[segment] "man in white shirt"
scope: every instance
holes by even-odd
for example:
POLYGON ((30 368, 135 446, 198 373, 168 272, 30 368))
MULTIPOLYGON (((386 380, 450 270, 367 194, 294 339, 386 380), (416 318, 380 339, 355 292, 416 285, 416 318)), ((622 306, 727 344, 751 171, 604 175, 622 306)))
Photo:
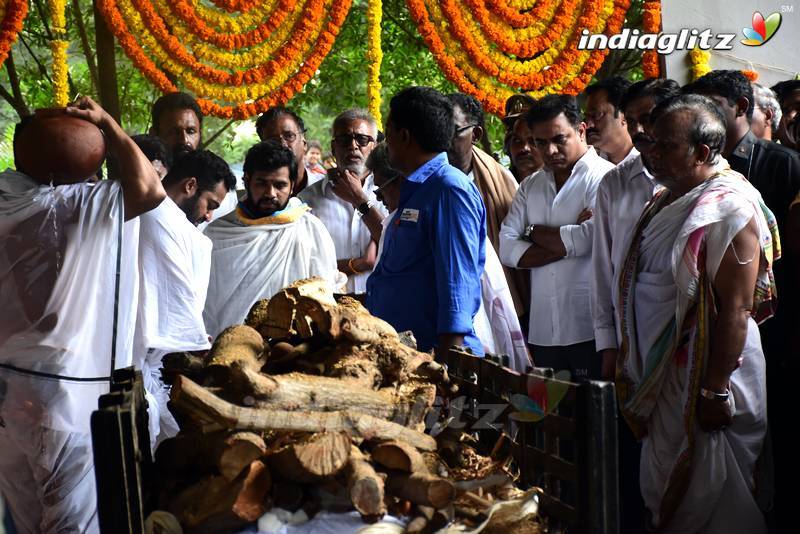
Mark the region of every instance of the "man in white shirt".
POLYGON ((506 266, 530 270, 532 288, 529 338, 536 366, 569 370, 576 379, 598 378, 600 369, 600 361, 596 354, 590 309, 589 282, 591 267, 592 228, 589 212, 594 206, 596 190, 603 175, 614 167, 585 143, 585 127, 574 97, 550 94, 539 101, 525 116, 544 161, 545 168, 532 175, 521 184, 500 232, 500 259, 506 266))
MULTIPOLYGON (((628 250, 630 235, 645 205, 652 197, 658 187, 646 166, 646 153, 641 155, 635 147, 628 158, 605 176, 598 188, 593 222, 594 236, 592 255, 592 312, 597 350, 603 354, 603 379, 612 380, 620 338, 616 320, 615 302, 617 302, 617 275, 628 250)), ((674 80, 657 79, 637 82, 630 87, 620 102, 620 113, 625 115, 629 136, 644 149, 649 148, 642 141, 649 137, 644 128, 649 128, 649 115, 656 105, 679 94, 680 86, 674 80)))
POLYGON ((298 196, 324 224, 333 240, 336 251, 338 270, 348 276, 346 292, 360 294, 366 292, 366 282, 376 261, 377 243, 371 238, 369 229, 360 219, 372 209, 377 209, 383 219, 387 213, 374 196, 374 176, 366 169, 366 161, 375 145, 378 129, 375 120, 365 109, 350 109, 337 116, 333 121, 331 149, 339 165, 330 170, 324 179, 307 187, 298 196), (346 173, 360 181, 365 200, 343 194, 343 187, 337 187, 339 181, 346 173))
POLYGON ((325 278, 335 291, 344 284, 344 278, 336 268, 336 256, 333 242, 323 223, 309 212, 310 208, 292 194, 297 177, 297 164, 292 151, 272 140, 254 145, 248 152, 244 164, 244 178, 247 195, 233 212, 213 222, 205 231, 213 244, 209 285, 203 317, 208 334, 215 336, 229 326, 242 323, 253 304, 260 299, 270 298, 281 289, 298 280, 315 276, 325 278))
POLYGON ((627 79, 615 75, 587 87, 584 93, 586 97, 585 110, 586 134, 587 142, 595 148, 601 156, 616 165, 631 157, 633 146, 627 127, 625 116, 620 107, 620 101, 631 84, 627 79))
POLYGON ((28 176, 23 168, 0 173, 0 380, 0 490, 9 505, 18 532, 99 532, 90 425, 91 412, 96 409, 98 396, 107 392, 112 369, 130 365, 137 298, 138 217, 162 203, 165 193, 154 167, 110 115, 88 97, 83 97, 68 108, 66 113, 88 120, 100 128, 121 169, 119 181, 110 181, 51 184, 47 176, 28 176))
POLYGON ((185 154, 176 162, 162 182, 168 197, 156 208, 142 216, 139 247, 140 293, 134 354, 136 367, 141 368, 149 403, 151 446, 177 433, 177 425, 167 409, 168 391, 159 377, 163 355, 175 352, 204 350, 210 347, 202 316, 209 279, 212 243, 197 227, 201 222, 209 221, 228 193, 235 188, 236 180, 223 159, 207 150, 197 150, 185 154))
MULTIPOLYGON (((648 144, 641 142, 647 140, 650 127, 649 115, 656 105, 679 94, 680 86, 675 80, 655 79, 634 83, 617 102, 618 115, 625 118, 628 137, 642 148, 643 154, 633 147, 626 159, 605 176, 598 187, 593 220, 594 229, 592 254, 591 301, 596 348, 602 355, 602 378, 612 382, 621 336, 616 313, 616 305, 619 294, 618 276, 630 245, 631 235, 646 204, 650 201, 658 187, 646 166, 648 144)), ((639 488, 639 468, 640 446, 622 417, 618 417, 618 438, 620 505, 620 530, 622 534, 641 532, 644 524, 644 505, 639 488)))

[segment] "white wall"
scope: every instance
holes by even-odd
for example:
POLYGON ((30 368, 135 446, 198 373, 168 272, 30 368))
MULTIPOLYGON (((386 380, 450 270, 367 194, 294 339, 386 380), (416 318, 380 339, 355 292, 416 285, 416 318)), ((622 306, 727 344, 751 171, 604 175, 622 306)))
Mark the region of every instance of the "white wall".
MULTIPOLYGON (((737 33, 732 49, 728 51, 711 51, 710 65, 712 69, 747 69, 759 72, 759 83, 769 86, 779 81, 792 78, 800 71, 800 0, 662 0, 663 32, 678 32, 683 28, 711 29, 712 33, 737 33), (772 12, 781 11, 782 6, 787 6, 793 11, 782 13, 782 24, 773 37, 764 45, 757 47, 743 46, 739 41, 745 38, 741 29, 751 26, 753 11, 760 11, 766 19, 772 12)), ((666 75, 682 83, 688 82, 690 63, 687 51, 676 51, 666 57, 666 75)))

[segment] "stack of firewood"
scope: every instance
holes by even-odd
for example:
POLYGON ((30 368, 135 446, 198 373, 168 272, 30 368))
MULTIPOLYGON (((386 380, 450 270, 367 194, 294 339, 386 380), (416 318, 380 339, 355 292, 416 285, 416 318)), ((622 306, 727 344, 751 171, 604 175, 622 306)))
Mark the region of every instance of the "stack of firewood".
POLYGON ((244 325, 232 326, 220 334, 205 358, 184 354, 165 359, 164 377, 172 386, 170 406, 182 429, 179 435, 162 443, 156 452, 160 508, 174 515, 187 532, 232 532, 256 521, 273 506, 312 515, 323 507, 322 494, 346 498, 347 508, 357 510, 365 522, 375 522, 386 514, 409 517, 408 532, 433 532, 455 520, 476 524, 484 520, 495 499, 519 496, 508 474, 508 462, 479 456, 459 432, 447 429, 435 438, 425 432, 425 422, 438 392, 447 393, 450 387, 445 370, 428 355, 409 347, 389 324, 371 315, 356 301, 345 296, 337 300, 320 279, 300 281, 253 307, 244 325))

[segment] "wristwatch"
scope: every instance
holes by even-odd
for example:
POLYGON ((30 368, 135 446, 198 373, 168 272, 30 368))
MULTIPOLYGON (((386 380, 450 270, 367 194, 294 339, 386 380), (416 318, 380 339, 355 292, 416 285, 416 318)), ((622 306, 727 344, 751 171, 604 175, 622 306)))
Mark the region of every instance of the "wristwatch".
POLYGON ((361 216, 365 216, 370 210, 374 205, 374 202, 372 200, 368 200, 364 202, 357 206, 356 210, 361 216))
POLYGON ((536 225, 532 224, 526 227, 523 234, 524 239, 525 239, 532 242, 533 240, 533 233, 535 226, 536 225))
POLYGON ((700 391, 700 395, 705 398, 709 400, 714 400, 724 402, 728 401, 730 396, 730 392, 727 388, 724 393, 718 393, 701 387, 700 391))

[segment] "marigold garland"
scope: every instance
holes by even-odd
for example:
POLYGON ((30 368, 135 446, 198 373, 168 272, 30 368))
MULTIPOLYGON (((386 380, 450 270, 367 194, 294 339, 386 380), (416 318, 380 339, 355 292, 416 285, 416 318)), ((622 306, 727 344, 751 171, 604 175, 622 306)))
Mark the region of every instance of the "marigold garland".
POLYGON ((696 80, 711 71, 711 68, 709 63, 711 56, 710 52, 696 48, 689 52, 689 58, 691 62, 690 74, 692 81, 696 80))
MULTIPOLYGON (((661 4, 660 0, 644 1, 643 10, 643 27, 644 33, 653 34, 658 34, 661 30, 661 4)), ((658 78, 660 75, 660 60, 657 50, 646 50, 642 57, 643 76, 648 79, 653 78, 658 78)))
POLYGON ((205 113, 228 118, 246 118, 262 112, 272 106, 285 103, 310 80, 331 48, 351 7, 352 0, 215 0, 206 6, 202 0, 98 0, 99 10, 135 66, 164 93, 179 90, 172 78, 201 97, 198 102, 205 113))
POLYGON ((535 3, 529 0, 406 0, 409 11, 425 42, 447 78, 454 82, 460 90, 478 98, 489 112, 503 114, 505 100, 513 93, 524 91, 536 97, 553 92, 576 94, 583 90, 606 57, 607 51, 584 51, 576 49, 581 30, 585 28, 594 33, 616 34, 622 26, 631 0, 542 0, 535 3), (546 14, 544 20, 533 15, 546 14))
POLYGON ((48 0, 48 5, 50 17, 50 25, 53 37, 50 43, 52 55, 52 72, 53 99, 55 107, 62 107, 66 106, 69 100, 68 91, 68 71, 67 56, 68 42, 62 38, 66 36, 66 0, 48 0))
POLYGON ((759 74, 757 71, 751 70, 742 70, 742 74, 751 82, 757 82, 758 78, 759 78, 759 74))
POLYGON ((15 42, 23 26, 23 24, 28 12, 28 2, 25 0, 0 0, 0 10, 2 10, 2 16, 0 19, 0 66, 4 63, 12 46, 15 42))
POLYGON ((367 90, 367 96, 368 110, 378 123, 382 124, 381 112, 380 108, 381 104, 381 89, 380 72, 383 54, 381 47, 382 0, 369 0, 367 8, 367 52, 366 56, 368 61, 367 90))

